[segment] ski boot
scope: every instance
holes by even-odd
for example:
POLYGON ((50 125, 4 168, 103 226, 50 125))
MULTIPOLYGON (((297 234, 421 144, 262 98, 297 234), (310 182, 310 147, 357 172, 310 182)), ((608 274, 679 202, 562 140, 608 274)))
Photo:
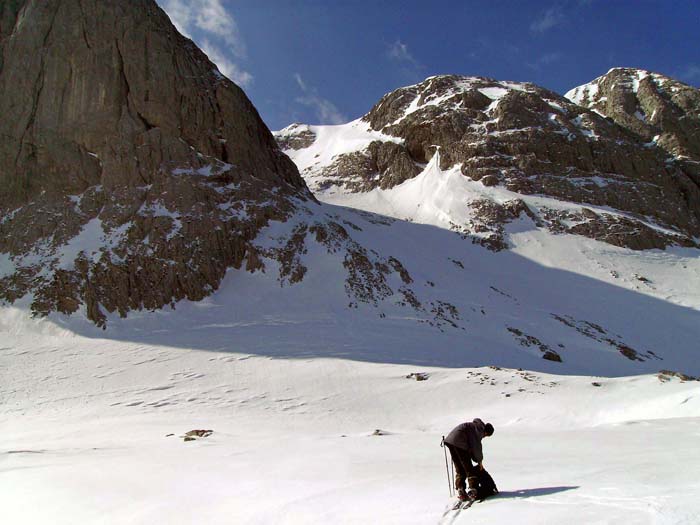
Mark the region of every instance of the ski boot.
POLYGON ((457 496, 460 502, 465 502, 469 500, 468 494, 464 488, 459 488, 457 491, 457 496))

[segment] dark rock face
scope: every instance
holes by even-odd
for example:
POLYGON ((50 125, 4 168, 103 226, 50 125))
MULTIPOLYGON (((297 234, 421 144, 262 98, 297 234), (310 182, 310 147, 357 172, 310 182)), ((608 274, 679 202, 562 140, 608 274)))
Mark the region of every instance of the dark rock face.
POLYGON ((382 175, 378 180, 378 186, 382 189, 389 189, 405 181, 418 175, 421 171, 419 167, 406 150, 400 145, 393 142, 388 142, 374 141, 369 145, 368 150, 373 162, 372 167, 375 172, 382 175))
POLYGON ((377 140, 372 142, 365 150, 342 154, 338 155, 330 165, 322 167, 316 175, 324 180, 318 188, 322 190, 332 186, 342 187, 351 192, 361 192, 370 191, 375 188, 388 189, 418 175, 421 170, 417 164, 410 156, 404 147, 393 142, 385 142, 377 140))
MULTIPOLYGON (((441 170, 460 165, 463 175, 486 186, 500 186, 522 195, 541 195, 574 204, 605 207, 613 210, 576 214, 574 225, 554 210, 530 209, 538 224, 558 233, 573 233, 634 249, 663 248, 669 245, 695 246, 700 231, 700 164, 694 161, 700 135, 697 125, 700 91, 672 81, 661 82, 652 74, 639 81, 639 89, 633 94, 623 90, 616 79, 601 81, 601 86, 613 86, 605 107, 615 108, 614 121, 545 89, 526 83, 502 82, 479 77, 438 76, 388 94, 363 118, 372 131, 393 139, 370 144, 365 150, 337 156, 332 165, 316 169, 315 180, 326 178, 326 184, 342 186, 347 191, 367 191, 376 187, 388 189, 417 175, 439 146, 441 170), (649 116, 647 124, 632 115, 641 107, 649 116), (669 159, 668 152, 688 156, 679 160, 669 159)), ((480 206, 488 213, 481 222, 496 225, 491 216, 494 206, 480 206)), ((507 246, 497 233, 489 247, 499 249, 507 246)), ((598 94, 609 92, 601 87, 598 94)))
POLYGON ((295 166, 281 151, 245 94, 218 71, 202 52, 176 31, 163 11, 151 0, 25 0, 5 2, 0 7, 0 166, 0 252, 9 255, 14 271, 0 276, 0 298, 11 302, 31 292, 33 311, 43 314, 53 311, 72 313, 85 304, 88 318, 102 325, 107 311, 125 315, 131 309, 158 308, 184 298, 199 300, 217 288, 228 267, 257 266, 250 243, 269 219, 283 220, 294 212, 294 198, 298 203, 311 197, 295 166))
MULTIPOLYGON (((489 185, 500 184, 521 194, 543 194, 565 201, 612 207, 632 215, 628 222, 635 222, 634 217, 652 217, 681 235, 662 235, 648 229, 627 228, 627 236, 617 236, 615 244, 632 247, 663 247, 669 244, 693 245, 691 238, 700 234, 700 189, 693 179, 678 166, 669 165, 662 150, 644 145, 632 134, 590 111, 573 104, 559 95, 533 85, 496 82, 486 78, 434 77, 416 86, 389 94, 366 116, 373 128, 405 139, 404 147, 413 160, 422 161, 431 156, 437 145, 441 148, 441 168, 446 169, 459 163, 465 176, 489 185)), ((602 228, 591 226, 572 232, 599 238, 602 228)))
POLYGON ((368 191, 376 187, 377 171, 376 165, 369 151, 365 150, 338 155, 331 164, 322 168, 320 172, 323 181, 319 189, 325 189, 333 185, 343 187, 352 192, 368 191))
POLYGON ((647 142, 654 142, 670 154, 679 157, 686 157, 691 160, 700 161, 700 90, 668 77, 642 70, 629 68, 613 68, 605 75, 596 79, 590 83, 576 88, 565 95, 574 102, 610 118, 623 127, 631 131, 647 142))
POLYGON ((309 147, 316 139, 316 135, 307 125, 295 123, 276 133, 275 137, 277 142, 281 149, 286 150, 296 150, 309 147))
MULTIPOLYGON (((147 183, 164 162, 179 161, 197 153, 235 163, 236 171, 253 173, 257 177, 277 184, 286 182, 300 188, 304 186, 292 164, 280 153, 251 103, 237 86, 223 78, 202 52, 175 31, 165 14, 152 2, 122 0, 111 2, 69 0, 35 1, 24 1, 10 33, 2 33, 3 68, 0 80, 3 142, 1 182, 4 201, 25 202, 43 191, 81 191, 99 181, 109 190, 117 186, 147 183)), ((12 9, 3 16, 2 27, 10 27, 12 9)))

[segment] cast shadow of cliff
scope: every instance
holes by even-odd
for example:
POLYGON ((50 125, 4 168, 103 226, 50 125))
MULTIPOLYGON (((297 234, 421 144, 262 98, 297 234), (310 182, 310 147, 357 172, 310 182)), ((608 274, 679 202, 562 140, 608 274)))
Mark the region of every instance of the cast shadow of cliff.
MULTIPOLYGON (((231 270, 216 293, 199 303, 185 301, 155 312, 131 312, 126 320, 111 316, 106 331, 76 319, 52 317, 52 321, 82 336, 151 345, 292 359, 335 358, 418 366, 467 367, 493 365, 562 374, 621 376, 675 369, 695 375, 700 371, 694 341, 700 340, 700 312, 637 291, 561 269, 546 267, 509 250, 493 253, 449 231, 432 226, 392 220, 390 225, 365 227, 356 235, 359 241, 381 246, 383 256, 395 256, 411 271, 413 288, 422 294, 423 310, 420 315, 412 308, 386 304, 353 306, 342 284, 343 260, 317 251, 307 256, 318 258, 319 271, 310 263, 307 277, 299 284, 280 286, 272 269, 254 274, 231 270), (561 356, 563 364, 542 359, 542 352, 507 330, 511 326, 550 345, 561 356), (430 318, 442 299, 459 307, 457 326, 430 318), (596 340, 557 320, 554 315, 605 328, 596 340), (644 361, 631 359, 603 339, 618 339, 625 344, 639 352, 644 361)), ((357 218, 355 210, 322 205, 336 213, 357 218)))

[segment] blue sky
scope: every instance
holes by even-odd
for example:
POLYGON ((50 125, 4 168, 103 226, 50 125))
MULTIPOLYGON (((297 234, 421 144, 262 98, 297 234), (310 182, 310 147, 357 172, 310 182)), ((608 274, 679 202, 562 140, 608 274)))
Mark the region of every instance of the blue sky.
POLYGON ((561 93, 601 75, 614 66, 637 67, 672 76, 697 87, 700 83, 700 0, 564 0, 558 1, 470 0, 157 0, 180 30, 195 41, 230 78, 242 86, 271 130, 279 129, 293 122, 324 124, 345 122, 363 115, 387 92, 437 74, 481 75, 502 80, 528 81, 561 93))

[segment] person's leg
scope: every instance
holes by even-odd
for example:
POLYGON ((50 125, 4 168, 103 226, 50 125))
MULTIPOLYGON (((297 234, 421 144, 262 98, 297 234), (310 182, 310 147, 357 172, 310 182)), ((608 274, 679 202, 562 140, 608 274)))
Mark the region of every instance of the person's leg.
POLYGON ((455 488, 459 493, 460 489, 464 492, 465 488, 465 481, 467 478, 467 473, 463 461, 463 454, 460 449, 449 444, 446 444, 450 453, 455 469, 455 488))
POLYGON ((476 493, 478 489, 478 481, 479 469, 478 465, 472 465, 471 458, 467 458, 468 463, 465 469, 467 475, 467 479, 469 487, 470 496, 473 500, 476 496, 476 493))

